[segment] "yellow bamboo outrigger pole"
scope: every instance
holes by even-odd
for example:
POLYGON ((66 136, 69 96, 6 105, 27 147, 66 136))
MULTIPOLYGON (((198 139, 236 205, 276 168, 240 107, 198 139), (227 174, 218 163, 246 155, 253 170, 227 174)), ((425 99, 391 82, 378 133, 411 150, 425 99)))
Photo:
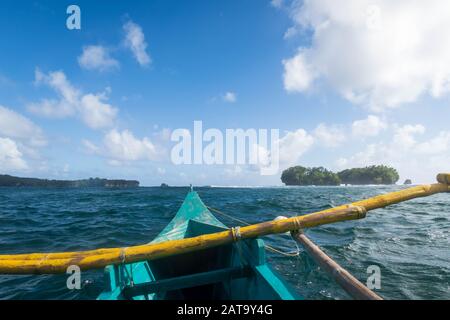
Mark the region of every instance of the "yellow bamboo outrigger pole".
POLYGON ((239 228, 232 228, 226 231, 184 239, 167 241, 166 242, 122 248, 99 249, 95 250, 75 252, 47 253, 38 253, 14 255, 0 255, 0 274, 44 274, 65 273, 69 265, 77 265, 82 270, 96 269, 105 267, 106 265, 128 263, 149 260, 153 260, 173 255, 195 251, 218 246, 249 238, 254 238, 270 234, 282 233, 342 221, 364 218, 368 211, 415 198, 428 196, 438 193, 450 191, 450 174, 440 174, 436 177, 439 183, 414 187, 382 195, 314 213, 282 220, 266 222, 239 228))

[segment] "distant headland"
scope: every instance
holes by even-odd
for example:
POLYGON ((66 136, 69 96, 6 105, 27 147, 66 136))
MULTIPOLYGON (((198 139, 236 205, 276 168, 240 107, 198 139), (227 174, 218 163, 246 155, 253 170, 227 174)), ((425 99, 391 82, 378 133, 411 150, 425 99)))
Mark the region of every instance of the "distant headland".
POLYGON ((335 173, 322 167, 307 168, 300 166, 291 167, 283 171, 281 178, 282 182, 289 186, 298 185, 305 185, 330 186, 343 184, 360 185, 389 185, 394 184, 400 179, 396 169, 383 165, 378 165, 376 166, 370 166, 362 168, 356 168, 348 169, 335 173))
POLYGON ((96 178, 92 178, 80 180, 53 180, 33 178, 26 178, 16 177, 8 175, 0 175, 0 187, 44 187, 67 188, 97 187, 114 188, 126 188, 139 187, 139 181, 133 180, 113 180, 96 178))

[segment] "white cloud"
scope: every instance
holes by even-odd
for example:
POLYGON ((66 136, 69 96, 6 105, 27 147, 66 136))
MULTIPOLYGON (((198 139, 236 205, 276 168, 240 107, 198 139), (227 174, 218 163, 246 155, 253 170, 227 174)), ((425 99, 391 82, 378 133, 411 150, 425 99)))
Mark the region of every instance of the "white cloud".
POLYGON ((146 160, 153 161, 157 161, 162 160, 167 151, 163 148, 156 145, 147 137, 140 139, 135 137, 131 131, 125 130, 120 131, 116 129, 112 129, 105 134, 101 145, 97 145, 88 140, 82 140, 82 145, 87 153, 101 156, 107 159, 109 164, 113 166, 120 166, 126 163, 137 161, 142 161, 146 160))
POLYGON ((44 99, 38 103, 32 103, 28 105, 28 111, 50 118, 62 118, 74 115, 76 110, 75 110, 79 99, 80 93, 76 88, 71 85, 62 71, 50 72, 48 75, 43 73, 38 69, 35 70, 35 83, 38 85, 43 83, 54 89, 60 98, 59 100, 53 99, 44 99))
POLYGON ((151 59, 149 55, 146 51, 147 47, 147 44, 145 40, 145 36, 143 32, 141 27, 132 21, 129 21, 122 26, 125 32, 125 46, 131 50, 135 58, 141 66, 145 66, 151 64, 151 59))
POLYGON ((223 100, 226 102, 232 103, 236 102, 237 98, 236 94, 233 92, 226 92, 223 96, 223 100))
POLYGON ((410 148, 416 144, 416 139, 415 135, 422 135, 425 131, 425 126, 418 124, 416 125, 406 125, 396 128, 393 138, 391 143, 394 147, 392 151, 397 152, 401 150, 410 148))
POLYGON ((110 156, 115 159, 120 160, 153 160, 158 157, 158 153, 154 144, 147 138, 139 139, 135 138, 131 132, 127 130, 120 131, 113 129, 106 134, 104 140, 105 147, 106 147, 110 156))
POLYGON ((3 106, 0 106, 0 170, 7 171, 19 171, 29 169, 32 167, 29 162, 41 158, 38 149, 47 145, 47 141, 43 133, 42 129, 35 124, 30 120, 22 115, 14 111, 3 106))
MULTIPOLYGON (((171 133, 172 133, 171 129, 167 128, 162 128, 162 129, 154 133, 153 134, 154 137, 159 140, 165 142, 170 141, 171 133)), ((156 130, 160 127, 156 126, 156 128, 154 125, 154 129, 156 130)))
POLYGON ((450 156, 450 131, 442 131, 437 135, 430 138, 420 139, 424 134, 426 130, 422 124, 413 125, 393 126, 394 131, 391 140, 368 144, 365 149, 350 156, 341 158, 337 160, 336 165, 340 169, 380 164, 384 164, 392 166, 398 170, 402 179, 410 178, 418 183, 429 182, 433 182, 434 176, 440 172, 446 172, 449 170, 450 156))
POLYGON ((100 153, 100 148, 90 141, 85 139, 81 141, 84 148, 88 153, 92 154, 96 154, 100 153))
POLYGON ((281 0, 271 0, 271 5, 276 8, 279 8, 283 6, 283 2, 285 1, 281 0))
POLYGON ((90 70, 94 70, 105 71, 115 69, 119 67, 119 62, 116 60, 110 57, 108 50, 104 47, 99 45, 92 45, 83 47, 83 52, 78 58, 78 62, 81 67, 90 70))
POLYGON ((399 165, 404 160, 415 158, 410 156, 414 151, 417 141, 417 136, 422 135, 425 131, 425 127, 419 124, 413 125, 407 124, 409 125, 395 126, 393 134, 388 142, 373 143, 366 146, 364 150, 357 153, 348 159, 347 163, 358 166, 363 166, 390 162, 399 165))
POLYGON ((52 72, 45 74, 36 69, 35 82, 38 84, 44 84, 50 86, 58 94, 59 98, 54 100, 44 99, 37 103, 32 103, 28 105, 28 110, 33 113, 46 117, 53 118, 63 118, 71 116, 78 116, 88 126, 93 129, 107 128, 113 125, 117 115, 118 109, 107 103, 105 101, 110 90, 108 87, 104 93, 95 94, 90 93, 85 94, 73 86, 68 80, 65 74, 61 71, 52 72))
POLYGON ((283 36, 284 39, 288 39, 292 38, 298 34, 299 32, 299 30, 295 27, 291 27, 287 29, 283 36))
POLYGON ((255 160, 256 158, 257 162, 256 165, 251 165, 249 166, 253 168, 258 170, 262 167, 264 167, 270 165, 271 159, 271 152, 267 148, 262 146, 257 143, 253 144, 249 147, 249 159, 255 160))
POLYGON ((286 90, 290 92, 299 91, 305 91, 309 89, 315 77, 314 72, 312 66, 308 65, 307 59, 303 51, 299 51, 297 55, 292 58, 282 61, 285 69, 284 74, 284 86, 286 90))
MULTIPOLYGON (((418 144, 415 148, 415 152, 419 154, 430 155, 442 155, 446 154, 450 157, 450 131, 441 131, 437 136, 427 141, 422 142, 418 144)), ((450 163, 448 163, 448 167, 450 168, 450 163)))
POLYGON ((81 99, 81 103, 79 108, 81 117, 85 124, 94 129, 109 127, 113 126, 117 113, 117 109, 113 107, 109 104, 104 102, 106 98, 104 94, 85 94, 81 99))
POLYGON ((272 161, 277 161, 274 157, 273 151, 278 147, 278 163, 279 167, 286 167, 297 163, 301 157, 310 149, 314 142, 314 137, 310 135, 303 129, 298 129, 294 131, 287 131, 284 136, 271 143, 267 146, 264 146, 257 143, 250 145, 249 149, 248 160, 252 159, 257 162, 254 164, 243 166, 234 166, 225 170, 228 176, 236 176, 243 173, 256 172, 260 173, 262 168, 274 167, 277 165, 272 161))
POLYGON ((65 118, 74 115, 75 112, 73 106, 69 104, 66 100, 60 99, 62 100, 48 99, 43 99, 39 102, 35 103, 31 103, 26 106, 28 111, 37 115, 49 118, 65 118))
POLYGON ((8 138, 0 138, 0 167, 2 171, 6 171, 13 170, 11 171, 19 170, 23 170, 29 168, 26 162, 23 158, 23 154, 19 150, 17 144, 12 140, 8 138))
POLYGON ((305 92, 313 86, 315 80, 323 80, 345 98, 354 103, 361 104, 377 111, 415 101, 424 93, 436 98, 447 94, 450 90, 450 43, 447 39, 450 35, 450 2, 435 0, 426 1, 352 0, 345 1, 325 0, 306 0, 301 2, 296 0, 292 6, 291 16, 296 27, 312 31, 311 45, 299 49, 298 53, 291 58, 283 61, 285 69, 284 82, 286 90, 290 92, 305 92))
POLYGON ((387 124, 383 120, 378 117, 374 115, 369 115, 366 119, 354 121, 352 125, 352 134, 356 137, 371 137, 376 136, 383 130, 387 129, 387 124))
POLYGON ((46 145, 47 142, 41 129, 41 128, 34 124, 31 120, 12 110, 0 105, 0 135, 16 139, 19 139, 31 145, 36 147, 46 145))
POLYGON ((344 133, 342 128, 334 125, 332 126, 328 126, 322 123, 316 127, 313 133, 317 141, 327 147, 336 147, 340 145, 345 141, 346 137, 344 133))
POLYGON ((280 158, 280 163, 283 165, 288 165, 295 164, 299 159, 306 151, 310 149, 314 142, 314 138, 310 135, 303 129, 297 129, 299 130, 287 132, 284 137, 280 138, 279 142, 278 142, 280 158))

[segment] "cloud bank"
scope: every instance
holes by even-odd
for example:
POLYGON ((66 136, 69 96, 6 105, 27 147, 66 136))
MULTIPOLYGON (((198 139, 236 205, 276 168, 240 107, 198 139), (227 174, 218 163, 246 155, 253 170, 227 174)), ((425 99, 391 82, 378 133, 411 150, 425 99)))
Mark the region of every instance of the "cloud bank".
POLYGON ((27 163, 28 158, 38 158, 38 149, 47 145, 47 141, 41 128, 39 127, 26 117, 6 107, 0 105, 0 167, 3 172, 8 171, 17 171, 29 169, 28 161, 27 163))
POLYGON ((416 101, 420 97, 426 94, 438 99, 450 92, 450 44, 448 38, 450 27, 450 2, 437 0, 423 1, 419 0, 403 1, 375 0, 304 0, 291 3, 290 12, 295 27, 312 35, 310 44, 299 48, 295 55, 283 61, 284 67, 284 88, 290 92, 306 92, 316 85, 330 86, 346 99, 356 104, 362 105, 374 111, 380 111, 416 101))
POLYGON ((35 80, 36 84, 43 84, 53 89, 57 93, 58 99, 44 99, 39 102, 34 103, 30 103, 27 107, 30 112, 42 116, 50 118, 64 118, 74 116, 79 118, 89 127, 93 129, 99 129, 113 126, 119 109, 106 102, 108 99, 109 87, 102 93, 84 93, 72 85, 62 71, 49 72, 48 74, 43 73, 39 70, 35 71, 35 80))

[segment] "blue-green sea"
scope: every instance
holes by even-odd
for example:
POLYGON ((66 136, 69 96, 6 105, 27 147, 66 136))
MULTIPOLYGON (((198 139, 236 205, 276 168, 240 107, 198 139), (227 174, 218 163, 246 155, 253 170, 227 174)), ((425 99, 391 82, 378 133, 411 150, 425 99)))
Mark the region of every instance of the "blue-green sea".
MULTIPOLYGON (((160 188, 143 187, 134 189, 50 189, 28 188, 0 188, 0 254, 83 250, 104 247, 128 246, 146 243, 153 239, 175 214, 187 193, 187 188, 160 188)), ((371 212, 363 220, 344 222, 308 230, 306 234, 329 255, 364 283, 368 279, 367 268, 371 265, 379 265, 381 272, 381 289, 375 291, 385 299, 450 299, 450 194, 441 194, 418 199, 371 212)), ((207 205, 250 223, 260 222, 272 219, 280 215, 289 216, 308 213, 402 188, 401 186, 370 187, 286 187, 264 188, 196 188, 200 196, 207 205)), ((103 287, 103 270, 83 272, 82 277, 83 285, 81 290, 68 290, 66 286, 67 275, 16 276, 0 275, 0 299, 95 299, 103 287)), ((298 257, 287 257, 268 252, 268 261, 298 293, 308 299, 348 299, 347 294, 339 287, 302 251, 298 257)), ((268 244, 285 251, 295 250, 295 243, 286 235, 264 237, 268 244)), ((229 226, 238 224, 224 217, 217 217, 229 226)))

